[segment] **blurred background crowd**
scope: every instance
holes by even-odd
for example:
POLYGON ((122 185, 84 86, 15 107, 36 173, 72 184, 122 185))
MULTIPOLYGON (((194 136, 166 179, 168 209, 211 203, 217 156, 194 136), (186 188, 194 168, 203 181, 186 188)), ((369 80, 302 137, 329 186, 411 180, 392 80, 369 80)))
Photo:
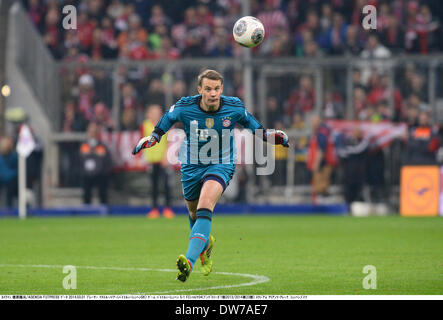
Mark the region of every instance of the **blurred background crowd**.
MULTIPOLYGON (((240 0, 176 0, 164 1, 142 0, 127 1, 122 0, 23 0, 30 17, 41 33, 45 42, 55 57, 64 60, 89 59, 114 59, 145 60, 208 57, 239 57, 242 52, 240 47, 233 45, 232 28, 234 22, 242 16, 240 0), (62 13, 61 7, 70 4, 78 9, 78 31, 65 30, 61 27, 62 13)), ((412 0, 373 1, 359 0, 269 0, 261 1, 253 0, 250 5, 252 14, 263 22, 266 32, 266 42, 254 50, 254 54, 268 57, 303 56, 314 57, 326 55, 377 55, 384 56, 401 53, 412 53, 427 54, 443 49, 440 20, 442 8, 436 0, 412 0), (363 16, 362 9, 365 4, 372 4, 378 8, 377 27, 379 42, 370 38, 361 25, 363 16)))
MULTIPOLYGON (((61 64, 61 114, 58 126, 60 133, 86 132, 92 122, 105 131, 137 131, 144 124, 147 107, 158 104, 164 110, 182 96, 196 94, 196 71, 176 68, 168 72, 155 66, 156 61, 177 61, 195 58, 243 58, 244 49, 233 42, 232 25, 243 15, 241 0, 173 0, 165 1, 143 0, 21 0, 27 13, 53 56, 61 64), (62 7, 73 4, 77 9, 77 30, 67 30, 62 27, 62 7), (117 68, 105 66, 106 61, 118 62, 117 68), (63 63, 76 63, 75 67, 65 68, 63 63), (135 65, 130 62, 146 62, 135 65)), ((408 136, 401 142, 400 157, 403 161, 422 162, 414 158, 417 150, 436 162, 441 132, 430 105, 428 65, 411 61, 395 69, 382 65, 361 63, 351 69, 352 93, 347 92, 346 66, 323 69, 321 86, 316 85, 317 78, 313 72, 301 72, 294 75, 277 77, 269 85, 264 103, 265 113, 254 107, 254 115, 269 128, 303 130, 310 129, 310 134, 294 139, 296 184, 309 184, 313 177, 308 158, 311 141, 318 138, 320 147, 328 120, 342 119, 375 122, 390 121, 397 124, 407 124, 408 136), (321 107, 317 107, 318 90, 322 91, 321 107), (417 129, 422 127, 431 128, 428 135, 417 129), (319 119, 309 118, 318 110, 319 119)), ((370 59, 400 57, 405 55, 430 56, 443 52, 443 7, 438 0, 268 0, 262 1, 250 0, 250 12, 264 23, 266 32, 265 41, 252 51, 252 58, 273 59, 297 58, 304 59, 325 59, 333 57, 349 57, 370 59), (361 23, 364 16, 362 9, 367 3, 377 7, 377 31, 364 30, 361 23)), ((223 72, 225 79, 225 94, 244 98, 243 69, 227 68, 223 72)), ((361 145, 363 152, 367 152, 361 132, 352 132, 351 139, 333 140, 339 160, 347 164, 354 154, 344 147, 349 144, 361 145)), ((288 156, 284 150, 276 149, 277 170, 272 183, 283 185, 287 182, 286 163, 288 156)), ((383 171, 384 156, 379 154, 376 162, 365 160, 369 165, 377 162, 376 168, 367 170, 369 179, 377 180, 375 184, 385 183, 369 172, 383 171)), ((435 92, 443 92, 443 79, 438 75, 435 92)), ((343 175, 338 181, 347 181, 343 175)))
MULTIPOLYGON (((160 1, 144 0, 127 1, 85 0, 23 0, 30 18, 41 32, 44 41, 57 60, 82 62, 111 59, 122 61, 153 61, 159 59, 174 59, 205 57, 241 57, 243 48, 234 44, 231 29, 235 21, 241 17, 241 0, 160 1), (76 5, 78 30, 62 29, 62 5, 76 5)), ((362 1, 338 0, 332 1, 310 0, 267 0, 263 1, 251 1, 251 12, 263 22, 266 30, 266 41, 252 52, 255 57, 305 57, 350 56, 369 58, 385 58, 405 53, 425 55, 443 51, 442 14, 442 6, 436 1, 428 0, 362 1), (361 27, 363 7, 367 4, 377 5, 377 32, 371 33, 361 27)), ((168 84, 175 98, 194 93, 193 81, 184 75, 167 84, 160 75, 147 77, 148 70, 131 70, 122 66, 118 72, 121 95, 119 124, 114 123, 110 114, 112 81, 103 70, 78 69, 76 73, 67 74, 63 101, 65 105, 63 131, 85 131, 87 123, 93 119, 102 123, 106 128, 135 129, 141 124, 143 111, 148 103, 165 106, 164 93, 168 84)), ((427 91, 425 71, 412 63, 396 75, 394 94, 394 111, 388 108, 391 91, 388 76, 363 67, 354 71, 353 82, 354 115, 356 119, 366 120, 389 119, 396 121, 416 121, 418 111, 426 110, 427 91)), ((267 104, 275 124, 279 119, 277 110, 284 114, 285 126, 298 125, 299 114, 312 111, 315 103, 315 91, 312 77, 306 75, 299 78, 287 97, 269 97, 267 104)), ((323 111, 326 118, 345 118, 344 91, 334 88, 325 92, 323 111)), ((231 94, 242 97, 241 72, 232 75, 231 94)))

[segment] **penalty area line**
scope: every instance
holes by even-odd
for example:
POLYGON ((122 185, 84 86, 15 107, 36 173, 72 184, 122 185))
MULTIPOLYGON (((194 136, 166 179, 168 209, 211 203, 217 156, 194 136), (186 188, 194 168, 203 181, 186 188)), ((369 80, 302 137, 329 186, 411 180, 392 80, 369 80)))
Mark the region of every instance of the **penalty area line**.
MULTIPOLYGON (((248 278, 252 280, 247 282, 237 284, 225 285, 206 287, 197 288, 179 289, 174 290, 150 292, 140 293, 131 293, 134 295, 144 295, 163 294, 183 292, 198 291, 222 289, 236 288, 237 287, 252 286, 271 281, 268 277, 261 275, 257 275, 242 273, 220 272, 215 272, 212 274, 220 275, 235 276, 239 277, 248 278)), ((156 272, 178 272, 174 269, 160 269, 136 267, 128 267, 84 266, 74 266, 74 267, 83 269, 100 270, 129 271, 156 272)), ((67 265, 56 265, 34 264, 0 264, 0 267, 39 268, 62 268, 67 265)))

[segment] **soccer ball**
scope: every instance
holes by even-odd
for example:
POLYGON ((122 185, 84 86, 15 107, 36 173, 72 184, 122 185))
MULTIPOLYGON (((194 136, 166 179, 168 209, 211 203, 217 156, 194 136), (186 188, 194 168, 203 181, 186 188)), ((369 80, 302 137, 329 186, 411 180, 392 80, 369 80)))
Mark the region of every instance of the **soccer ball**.
POLYGON ((245 47, 252 48, 258 45, 263 41, 265 34, 265 30, 263 24, 257 18, 250 16, 246 16, 239 19, 235 24, 233 28, 233 35, 236 42, 245 47))

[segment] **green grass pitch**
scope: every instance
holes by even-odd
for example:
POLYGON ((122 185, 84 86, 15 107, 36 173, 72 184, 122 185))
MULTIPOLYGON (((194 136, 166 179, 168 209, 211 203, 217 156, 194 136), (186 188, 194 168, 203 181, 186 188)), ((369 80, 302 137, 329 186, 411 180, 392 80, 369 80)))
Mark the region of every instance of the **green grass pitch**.
POLYGON ((443 218, 417 218, 385 217, 357 218, 348 217, 271 215, 214 216, 212 231, 216 238, 213 254, 214 272, 207 277, 200 274, 198 261, 195 269, 186 283, 176 281, 175 261, 178 255, 187 251, 189 228, 187 216, 179 216, 172 220, 149 220, 142 216, 114 217, 31 218, 24 221, 8 218, 0 219, 0 294, 170 294, 263 295, 351 294, 443 294, 443 218), (375 265, 377 274, 377 289, 363 290, 363 268, 367 265, 375 265), (63 279, 68 275, 62 272, 65 265, 77 266, 77 289, 63 289, 63 279))

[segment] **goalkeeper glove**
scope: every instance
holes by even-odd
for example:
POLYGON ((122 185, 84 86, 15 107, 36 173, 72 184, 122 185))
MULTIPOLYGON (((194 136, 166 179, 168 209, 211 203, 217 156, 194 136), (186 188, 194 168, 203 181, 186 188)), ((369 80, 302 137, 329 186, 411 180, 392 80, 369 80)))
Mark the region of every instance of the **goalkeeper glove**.
POLYGON ((277 145, 281 145, 285 147, 289 147, 289 139, 286 133, 281 130, 275 130, 269 131, 271 130, 266 130, 265 133, 265 141, 268 141, 271 136, 275 137, 274 138, 274 144, 277 145))
POLYGON ((133 155, 137 154, 139 151, 145 148, 149 148, 154 146, 158 141, 159 143, 160 138, 157 133, 152 133, 152 134, 146 137, 141 138, 138 143, 134 148, 132 152, 133 155))

